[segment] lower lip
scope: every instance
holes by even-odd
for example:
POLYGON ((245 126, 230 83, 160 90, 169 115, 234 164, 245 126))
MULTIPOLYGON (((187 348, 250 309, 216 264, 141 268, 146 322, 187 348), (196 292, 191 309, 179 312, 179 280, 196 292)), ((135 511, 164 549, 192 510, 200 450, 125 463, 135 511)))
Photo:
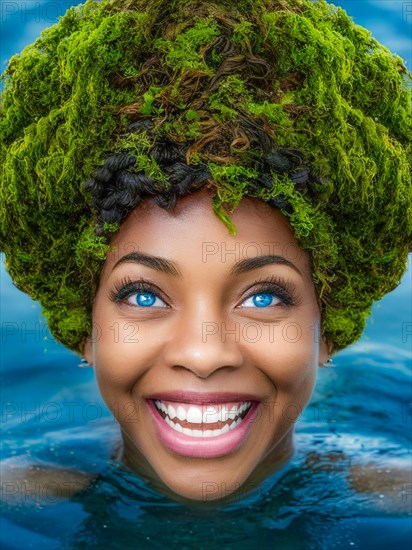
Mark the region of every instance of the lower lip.
POLYGON ((169 449, 183 456, 189 457, 206 458, 213 458, 223 456, 238 449, 245 440, 250 430, 252 423, 256 417, 259 403, 254 402, 246 415, 240 424, 235 428, 223 434, 217 436, 201 438, 188 436, 177 431, 172 428, 164 421, 154 403, 148 399, 148 405, 154 420, 157 435, 161 442, 169 449))

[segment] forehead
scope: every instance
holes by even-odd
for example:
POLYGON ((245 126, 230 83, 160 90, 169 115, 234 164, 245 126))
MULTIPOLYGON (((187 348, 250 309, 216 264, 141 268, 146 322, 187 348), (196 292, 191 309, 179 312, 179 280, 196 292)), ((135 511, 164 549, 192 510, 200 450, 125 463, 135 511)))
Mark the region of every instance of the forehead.
POLYGON ((205 260, 230 264, 246 257, 258 256, 270 254, 282 256, 293 263, 304 272, 310 272, 309 258, 299 245, 287 220, 280 211, 276 210, 257 198, 244 197, 230 217, 237 230, 236 235, 230 235, 229 230, 212 210, 212 199, 215 194, 205 188, 190 195, 180 198, 172 210, 166 210, 156 205, 152 199, 148 199, 131 212, 111 241, 115 249, 107 255, 106 268, 113 267, 121 257, 137 251, 156 256, 173 259, 179 262, 179 258, 193 262, 205 260))

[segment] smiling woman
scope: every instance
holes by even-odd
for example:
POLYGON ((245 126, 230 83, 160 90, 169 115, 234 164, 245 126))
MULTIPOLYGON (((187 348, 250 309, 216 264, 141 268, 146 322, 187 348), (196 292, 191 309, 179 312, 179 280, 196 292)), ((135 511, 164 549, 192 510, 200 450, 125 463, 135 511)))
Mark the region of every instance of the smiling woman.
POLYGON ((101 395, 120 425, 122 440, 116 452, 121 464, 176 500, 205 501, 205 487, 212 483, 221 488, 208 499, 234 497, 246 484, 256 486, 291 460, 294 424, 311 397, 319 367, 330 365, 330 355, 359 339, 373 303, 397 286, 405 269, 411 234, 411 111, 406 72, 400 58, 392 55, 341 10, 322 1, 292 0, 230 1, 92 0, 71 10, 19 56, 13 58, 4 76, 6 84, 0 118, 2 173, 0 242, 8 270, 18 287, 40 301, 54 337, 93 365, 101 395))
POLYGON ((314 336, 319 333, 320 313, 311 276, 309 257, 300 248, 285 218, 258 199, 244 198, 232 217, 238 229, 236 237, 230 236, 211 208, 212 192, 206 189, 180 199, 172 211, 165 210, 149 201, 133 211, 113 238, 114 251, 109 253, 102 271, 93 309, 95 332, 86 345, 85 356, 94 366, 101 394, 120 424, 124 441, 123 462, 158 485, 161 481, 178 495, 197 500, 204 500, 205 485, 211 481, 226 489, 214 498, 224 497, 246 481, 256 483, 285 463, 291 457, 293 423, 284 413, 290 403, 301 412, 310 398, 319 364, 327 359, 326 345, 314 336), (273 255, 238 258, 233 249, 245 250, 251 243, 258 249, 271 245, 273 255), (220 253, 204 256, 207 243, 219 243, 220 253), (296 251, 293 263, 283 257, 284 251, 296 251))

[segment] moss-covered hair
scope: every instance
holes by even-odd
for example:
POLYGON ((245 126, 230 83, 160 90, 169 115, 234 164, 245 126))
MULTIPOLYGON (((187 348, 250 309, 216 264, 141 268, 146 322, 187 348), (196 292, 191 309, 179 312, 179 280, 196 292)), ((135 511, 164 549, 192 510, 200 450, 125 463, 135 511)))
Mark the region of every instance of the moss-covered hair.
POLYGON ((206 183, 215 190, 213 209, 234 234, 230 215, 244 195, 256 196, 278 208, 287 216, 301 246, 309 252, 322 315, 322 332, 337 351, 359 338, 373 302, 397 286, 405 270, 411 234, 411 143, 412 123, 409 87, 411 76, 400 58, 378 43, 367 30, 353 23, 344 10, 321 0, 172 0, 89 0, 83 5, 70 8, 57 24, 44 31, 34 44, 12 58, 5 73, 0 118, 1 195, 0 248, 6 255, 6 266, 17 287, 40 301, 51 331, 58 341, 80 353, 91 328, 91 308, 110 238, 129 211, 147 196, 155 196, 161 206, 170 207, 178 197, 206 183), (173 171, 161 153, 163 149, 174 157, 173 171))

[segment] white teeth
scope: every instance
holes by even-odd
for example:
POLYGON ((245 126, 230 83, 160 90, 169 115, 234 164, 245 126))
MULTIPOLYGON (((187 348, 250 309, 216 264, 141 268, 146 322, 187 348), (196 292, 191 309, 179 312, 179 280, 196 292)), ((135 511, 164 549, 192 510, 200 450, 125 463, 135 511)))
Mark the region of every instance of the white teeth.
POLYGON ((230 418, 234 420, 236 416, 240 413, 240 408, 239 411, 236 405, 234 405, 228 412, 228 419, 230 418))
POLYGON ((157 400, 155 402, 156 407, 165 413, 168 414, 168 411, 164 404, 161 401, 157 400))
POLYGON ((243 404, 240 408, 238 414, 241 414, 243 412, 250 406, 251 402, 247 402, 243 404))
POLYGON ((246 402, 240 407, 236 405, 234 405, 230 408, 229 406, 223 406, 219 414, 218 421, 226 422, 230 419, 234 420, 236 416, 238 416, 250 406, 251 402, 246 402))
POLYGON ((223 403, 220 411, 218 412, 215 405, 208 405, 203 408, 203 415, 202 412, 202 407, 194 406, 190 406, 187 412, 182 406, 178 405, 177 410, 171 405, 166 406, 160 401, 156 399, 155 404, 157 408, 167 414, 164 419, 169 426, 179 432, 192 437, 213 437, 227 432, 235 428, 244 420, 240 418, 230 424, 225 424, 221 429, 209 430, 184 428, 181 424, 173 422, 172 419, 176 417, 181 421, 185 420, 189 422, 201 425, 202 422, 211 424, 218 421, 225 422, 238 416, 251 406, 251 402, 246 402, 241 405, 234 405, 230 408, 223 403))
POLYGON ((175 424, 166 417, 166 423, 174 429, 186 435, 193 437, 212 437, 220 435, 225 433, 231 430, 241 423, 240 422, 243 420, 239 419, 234 423, 230 427, 227 423, 222 429, 208 430, 199 430, 186 428, 182 428, 179 424, 175 424))
POLYGON ((220 420, 220 414, 216 410, 215 406, 213 405, 207 405, 203 410, 203 414, 202 419, 203 423, 214 423, 220 420))
POLYGON ((213 404, 207 405, 202 407, 200 406, 190 405, 188 412, 180 405, 177 406, 177 410, 173 405, 164 406, 166 405, 157 399, 155 402, 156 407, 167 415, 170 419, 174 419, 176 417, 181 421, 187 420, 187 422, 199 424, 210 424, 221 421, 222 422, 226 422, 230 419, 234 420, 238 416, 251 406, 251 401, 246 402, 241 405, 235 404, 231 406, 223 404, 220 408, 213 404))
POLYGON ((176 417, 176 412, 175 408, 171 405, 170 404, 167 408, 167 413, 170 419, 172 419, 176 417))
POLYGON ((191 406, 188 411, 187 414, 187 421, 191 423, 202 423, 202 410, 197 407, 195 407, 191 406))
POLYGON ((168 424, 173 428, 178 431, 182 433, 183 432, 183 428, 180 424, 169 421, 168 424))
POLYGON ((185 409, 181 406, 179 405, 177 409, 177 416, 180 421, 181 419, 181 421, 186 419, 186 413, 185 409))

